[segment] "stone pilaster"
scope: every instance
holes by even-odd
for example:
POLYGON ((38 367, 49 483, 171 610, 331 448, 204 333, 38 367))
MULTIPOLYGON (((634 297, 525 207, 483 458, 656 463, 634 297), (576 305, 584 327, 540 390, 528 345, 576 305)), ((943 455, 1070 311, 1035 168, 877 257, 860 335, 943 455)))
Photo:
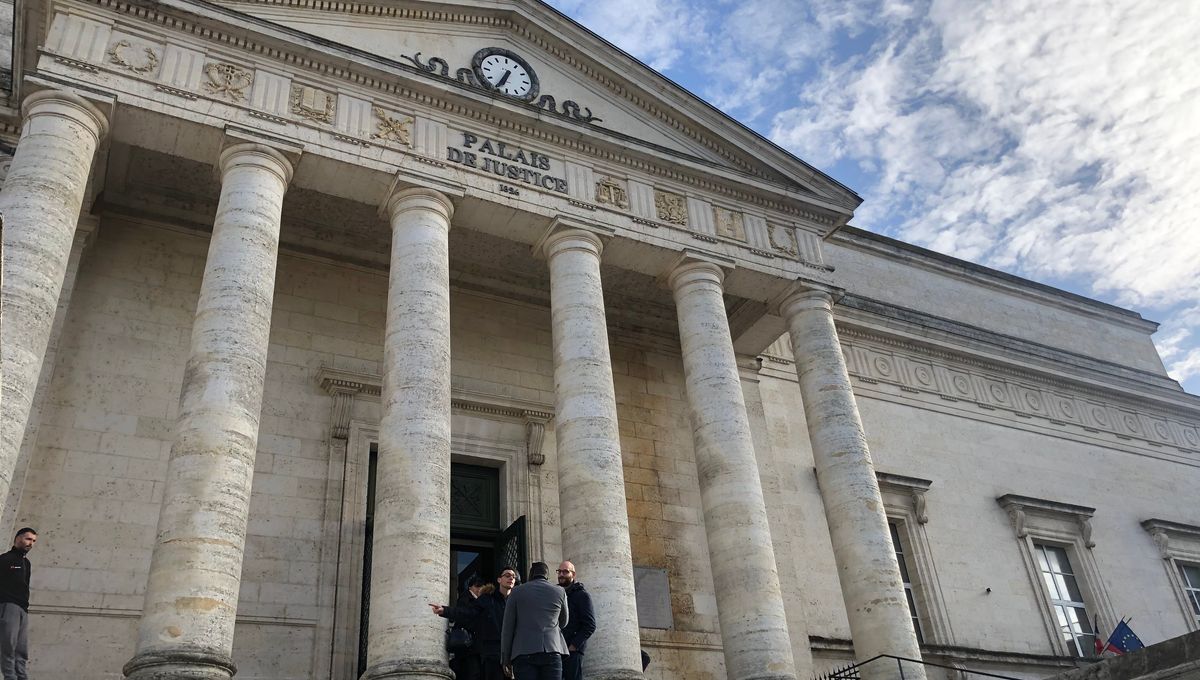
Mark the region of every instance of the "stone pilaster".
POLYGON ((676 301, 688 403, 690 407, 697 471, 718 608, 726 671, 730 680, 771 679, 794 679, 796 674, 767 514, 737 362, 723 299, 723 268, 714 262, 685 255, 666 277, 676 301))
POLYGON ((601 238, 594 232, 556 222, 538 247, 549 263, 556 409, 555 425, 558 456, 563 555, 586 571, 586 581, 600 626, 589 642, 584 661, 587 677, 600 679, 641 678, 640 645, 624 483, 613 378, 600 273, 601 238))
MULTIPOLYGON (((786 296, 779 308, 788 325, 817 474, 857 660, 861 662, 883 653, 919 660, 920 653, 889 531, 883 502, 832 314, 833 299, 829 291, 808 289, 786 296)), ((897 672, 894 664, 876 664, 863 667, 864 678, 889 678, 897 672)), ((923 666, 905 663, 905 677, 924 680, 923 666)))
POLYGON ((280 151, 255 143, 238 143, 223 150, 219 162, 222 186, 194 322, 172 449, 135 656, 124 667, 125 676, 138 680, 227 680, 236 672, 231 657, 265 374, 283 198, 294 168, 280 151))
POLYGON ((393 228, 384 351, 384 366, 372 557, 367 680, 387 678, 452 679, 445 650, 444 621, 430 614, 427 603, 444 601, 449 585, 450 459, 450 301, 448 235, 454 205, 447 196, 428 188, 409 188, 396 191, 385 205, 393 228))
POLYGON ((67 91, 46 90, 29 95, 23 103, 23 130, 0 196, 0 213, 3 217, 3 258, 0 297, 4 318, 0 333, 0 448, 0 501, 6 500, 28 420, 66 274, 94 155, 109 126, 106 116, 91 103, 67 91))

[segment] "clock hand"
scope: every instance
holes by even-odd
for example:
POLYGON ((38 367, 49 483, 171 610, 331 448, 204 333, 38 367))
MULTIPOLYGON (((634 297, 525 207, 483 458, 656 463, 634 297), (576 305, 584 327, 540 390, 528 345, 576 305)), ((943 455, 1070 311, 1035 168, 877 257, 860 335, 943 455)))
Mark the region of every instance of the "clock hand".
POLYGON ((502 87, 506 83, 509 78, 511 74, 511 70, 506 70, 505 74, 501 78, 495 85, 496 88, 502 87))

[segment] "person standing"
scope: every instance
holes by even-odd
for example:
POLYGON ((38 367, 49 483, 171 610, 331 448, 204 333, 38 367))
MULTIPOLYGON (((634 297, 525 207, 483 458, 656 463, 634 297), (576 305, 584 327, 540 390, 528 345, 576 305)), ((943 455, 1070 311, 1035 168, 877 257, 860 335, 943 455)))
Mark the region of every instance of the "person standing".
POLYGON ((460 667, 463 680, 503 680, 500 650, 501 630, 509 597, 519 580, 516 570, 506 566, 497 578, 497 588, 493 591, 490 584, 481 588, 478 596, 469 601, 453 607, 430 603, 433 612, 470 631, 473 636, 472 646, 464 653, 460 667))
POLYGON ((563 662, 562 680, 583 680, 582 664, 587 642, 596 629, 595 617, 590 595, 576 578, 576 567, 571 561, 563 561, 556 571, 558 583, 566 592, 570 614, 569 621, 563 633, 570 654, 563 662))
POLYGON ((547 579, 549 568, 544 562, 535 562, 530 569, 530 581, 513 593, 505 610, 501 646, 501 658, 504 665, 512 668, 516 680, 562 680, 562 657, 569 654, 561 629, 566 626, 569 619, 569 607, 565 590, 551 584, 547 579))
POLYGON ((37 533, 33 528, 23 527, 15 534, 12 550, 0 555, 0 672, 5 680, 27 680, 26 668, 28 655, 27 644, 28 611, 30 590, 31 564, 27 557, 37 540, 37 533))

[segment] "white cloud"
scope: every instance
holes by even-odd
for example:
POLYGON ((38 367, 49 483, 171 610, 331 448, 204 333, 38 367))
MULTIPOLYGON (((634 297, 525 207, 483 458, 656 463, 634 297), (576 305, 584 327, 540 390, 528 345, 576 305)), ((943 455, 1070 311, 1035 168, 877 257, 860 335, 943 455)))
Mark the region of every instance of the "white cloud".
POLYGON ((685 0, 607 0, 603 2, 592 2, 584 0, 558 0, 551 3, 559 9, 622 49, 643 61, 656 70, 665 71, 671 68, 693 44, 705 42, 704 21, 704 9, 685 0))
MULTIPOLYGON (((821 168, 851 162, 871 179, 854 187, 866 199, 855 222, 954 255, 1038 279, 1058 282, 1117 303, 1167 315, 1184 308, 1200 309, 1200 137, 1200 68, 1195 67, 1200 1, 1068 0, 813 0, 719 0, 702 8, 676 0, 619 1, 605 4, 563 0, 587 24, 656 67, 670 67, 722 109, 768 130, 772 139, 821 168)), ((1158 344, 1170 371, 1179 379, 1200 375, 1200 314, 1166 318, 1158 344)))

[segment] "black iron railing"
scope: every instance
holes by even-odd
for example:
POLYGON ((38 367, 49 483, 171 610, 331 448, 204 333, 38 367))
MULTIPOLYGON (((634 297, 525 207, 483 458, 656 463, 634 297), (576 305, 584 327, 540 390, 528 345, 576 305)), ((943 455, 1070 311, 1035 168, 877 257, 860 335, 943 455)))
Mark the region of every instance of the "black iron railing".
POLYGON ((1021 680, 1015 677, 973 670, 922 660, 912 659, 885 654, 877 656, 860 663, 852 664, 815 676, 813 680, 863 680, 865 674, 870 680, 911 680, 918 676, 915 666, 940 668, 954 671, 969 676, 976 676, 1001 680, 1021 680), (906 665, 909 669, 906 675, 906 665))

